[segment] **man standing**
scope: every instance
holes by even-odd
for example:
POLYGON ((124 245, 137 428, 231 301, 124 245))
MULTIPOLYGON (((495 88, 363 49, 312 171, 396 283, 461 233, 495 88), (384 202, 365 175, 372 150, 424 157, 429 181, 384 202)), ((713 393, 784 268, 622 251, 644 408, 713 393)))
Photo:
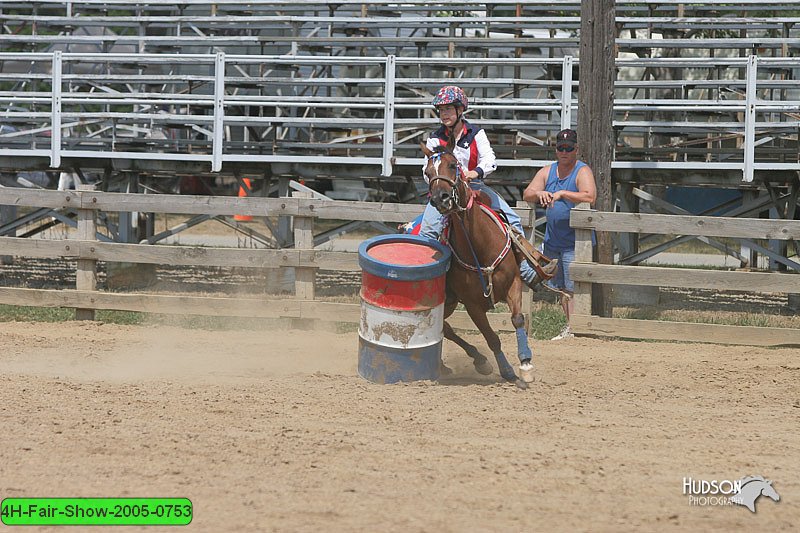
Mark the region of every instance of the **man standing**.
POLYGON ((556 135, 556 152, 557 162, 540 169, 524 192, 523 197, 525 201, 537 203, 546 208, 547 227, 544 239, 544 254, 549 258, 558 259, 558 270, 554 278, 549 282, 552 287, 567 293, 570 297, 561 296, 561 304, 567 319, 567 323, 562 332, 551 340, 559 340, 573 336, 569 328, 569 320, 573 308, 572 295, 574 291, 574 283, 570 277, 570 266, 574 260, 575 248, 575 233, 569 224, 570 211, 576 204, 586 202, 594 204, 596 197, 596 185, 592 170, 583 162, 578 160, 577 131, 565 128, 556 135))

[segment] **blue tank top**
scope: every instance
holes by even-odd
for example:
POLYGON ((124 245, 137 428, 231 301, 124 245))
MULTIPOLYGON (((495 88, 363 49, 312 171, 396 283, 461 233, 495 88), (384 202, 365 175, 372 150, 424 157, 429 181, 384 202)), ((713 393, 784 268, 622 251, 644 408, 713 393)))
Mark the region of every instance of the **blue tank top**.
MULTIPOLYGON (((575 231, 569 226, 570 209, 574 208, 574 203, 563 198, 558 200, 546 210, 547 223, 544 241, 550 248, 559 252, 573 250, 575 246, 575 231)), ((575 166, 571 173, 563 179, 559 179, 557 173, 557 163, 551 164, 545 187, 546 191, 553 193, 562 190, 578 192, 576 180, 578 172, 586 164, 581 161, 577 161, 575 166)))

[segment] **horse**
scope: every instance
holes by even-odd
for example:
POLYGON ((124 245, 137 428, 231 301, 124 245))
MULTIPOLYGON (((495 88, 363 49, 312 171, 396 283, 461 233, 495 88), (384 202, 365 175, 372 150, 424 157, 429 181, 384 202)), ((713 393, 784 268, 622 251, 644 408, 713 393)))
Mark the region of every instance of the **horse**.
POLYGON ((761 476, 749 476, 740 480, 741 488, 738 494, 730 498, 730 502, 745 506, 752 512, 755 512, 755 503, 758 497, 762 495, 766 496, 777 502, 781 498, 772 486, 772 481, 766 480, 761 476))
MULTIPOLYGON (((468 314, 483 336, 494 355, 501 377, 523 389, 534 379, 531 350, 529 346, 522 306, 522 282, 519 272, 519 262, 523 259, 517 250, 513 250, 510 229, 488 206, 489 201, 481 202, 479 193, 469 188, 463 177, 464 173, 455 155, 444 147, 438 147, 433 151, 421 145, 428 160, 424 171, 429 182, 430 201, 437 211, 449 219, 447 242, 454 256, 446 278, 447 295, 443 312, 446 320, 453 313, 459 302, 463 303, 468 314), (504 301, 509 305, 516 334, 518 354, 522 379, 518 377, 504 354, 499 337, 492 328, 486 314, 499 301, 504 301)), ((492 373, 492 367, 478 349, 459 336, 445 320, 443 333, 445 337, 460 346, 472 360, 477 371, 485 376, 492 373)))

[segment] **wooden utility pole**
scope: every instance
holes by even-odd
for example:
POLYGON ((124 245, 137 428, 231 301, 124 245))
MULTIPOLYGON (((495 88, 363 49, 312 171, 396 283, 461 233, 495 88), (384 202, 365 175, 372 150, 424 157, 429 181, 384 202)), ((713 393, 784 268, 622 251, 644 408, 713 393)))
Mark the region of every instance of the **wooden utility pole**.
MULTIPOLYGON (((582 160, 592 168, 597 184, 597 199, 594 209, 612 212, 611 167, 615 141, 612 127, 613 113, 615 69, 615 0, 581 0, 578 129, 578 138, 582 160)), ((592 313, 602 316, 611 316, 612 307, 610 285, 594 285, 599 289, 593 292, 592 313)), ((613 264, 613 251, 610 232, 597 232, 598 261, 603 264, 613 264)))

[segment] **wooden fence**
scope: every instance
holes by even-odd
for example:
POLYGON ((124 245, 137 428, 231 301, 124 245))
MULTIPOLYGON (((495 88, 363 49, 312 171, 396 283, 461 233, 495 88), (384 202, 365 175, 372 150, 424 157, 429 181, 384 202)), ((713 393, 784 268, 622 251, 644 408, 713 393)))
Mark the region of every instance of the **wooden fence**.
MULTIPOLYGON (((0 188, 0 205, 76 210, 78 223, 77 239, 53 240, 0 237, 0 254, 40 258, 68 258, 77 260, 76 289, 54 290, 0 287, 0 303, 13 305, 76 308, 76 318, 92 319, 96 309, 163 313, 305 319, 358 323, 361 305, 319 301, 314 293, 316 270, 359 271, 358 253, 313 250, 314 219, 324 219, 402 223, 411 220, 423 210, 421 205, 323 200, 304 197, 279 198, 190 196, 108 193, 89 190, 59 191, 0 188), (260 217, 293 216, 295 249, 245 249, 112 243, 97 241, 96 222, 99 211, 229 215, 239 214, 260 217), (295 298, 243 298, 133 293, 114 293, 97 290, 96 261, 202 266, 274 268, 295 268, 295 298)), ((610 318, 591 316, 591 283, 800 293, 800 275, 776 273, 726 271, 592 264, 590 230, 766 239, 800 239, 800 221, 614 213, 577 209, 572 212, 571 223, 576 229, 576 260, 571 272, 575 285, 575 309, 570 325, 577 334, 760 345, 800 344, 800 331, 786 328, 768 328, 610 318)), ((513 331, 509 313, 489 313, 490 320, 497 331, 513 331)), ((458 312, 449 320, 455 328, 474 329, 466 313, 458 312)), ((534 223, 534 211, 520 204, 516 209, 529 229, 534 223)), ((531 298, 525 297, 525 310, 529 313, 531 298)))
MULTIPOLYGON (((315 250, 313 246, 314 219, 324 219, 405 223, 422 213, 424 206, 392 203, 355 202, 312 199, 299 192, 290 198, 190 196, 108 193, 90 190, 58 191, 0 188, 0 205, 76 210, 78 222, 77 239, 50 240, 8 237, 0 237, 0 254, 40 258, 64 258, 77 259, 76 289, 55 290, 0 287, 0 303, 13 305, 76 308, 76 319, 93 319, 95 309, 196 315, 247 316, 265 318, 289 318, 358 323, 360 319, 360 305, 326 302, 315 299, 315 274, 318 269, 341 271, 360 271, 357 253, 315 250), (292 216, 294 221, 294 249, 248 249, 130 244, 97 241, 96 222, 98 211, 230 215, 238 214, 259 217, 292 216), (96 261, 226 267, 295 268, 295 298, 242 298, 107 292, 97 290, 96 261)), ((509 313, 489 313, 490 321, 498 331, 513 331, 509 313)), ((456 312, 449 322, 458 329, 475 329, 466 312, 456 312)), ((521 206, 517 211, 524 221, 531 221, 532 210, 521 206)), ((526 311, 530 311, 530 298, 525 298, 526 311)))
POLYGON ((597 212, 583 204, 571 212, 571 224, 576 230, 576 253, 570 276, 575 282, 574 313, 571 317, 571 327, 574 333, 621 337, 753 345, 800 345, 800 330, 787 328, 741 326, 598 317, 591 315, 591 284, 595 283, 763 292, 800 293, 800 275, 790 273, 727 271, 639 266, 603 265, 592 262, 591 230, 659 234, 761 239, 800 240, 800 221, 717 217, 597 212))

